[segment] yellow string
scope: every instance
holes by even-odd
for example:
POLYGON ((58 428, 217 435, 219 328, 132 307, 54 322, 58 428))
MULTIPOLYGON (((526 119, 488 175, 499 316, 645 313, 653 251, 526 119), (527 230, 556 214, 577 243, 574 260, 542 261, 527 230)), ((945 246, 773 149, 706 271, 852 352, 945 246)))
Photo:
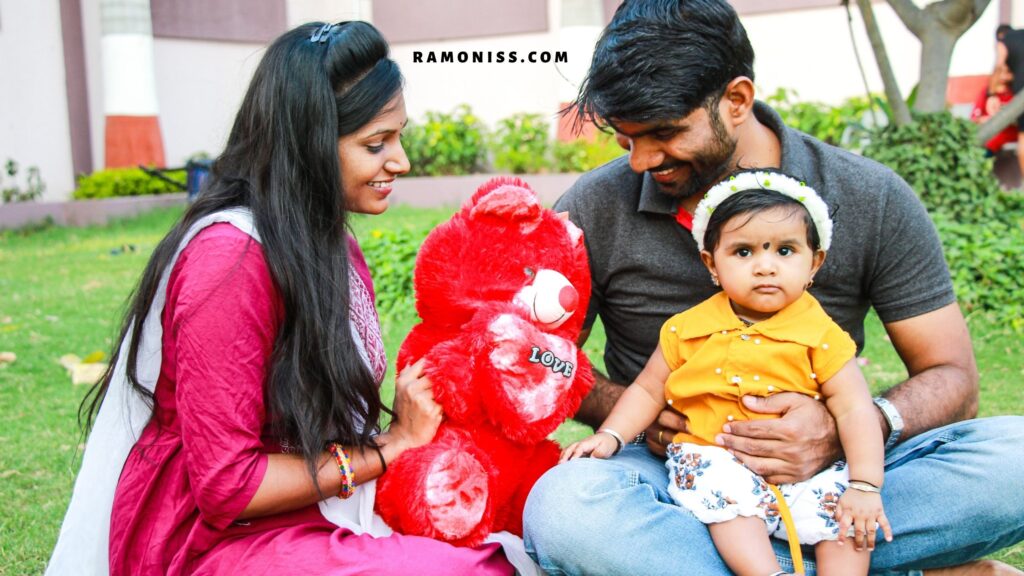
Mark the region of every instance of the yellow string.
POLYGON ((777 499, 780 515, 785 527, 794 568, 795 574, 804 574, 805 572, 799 540, 793 520, 787 504, 780 490, 774 484, 767 484, 775 495, 777 499))

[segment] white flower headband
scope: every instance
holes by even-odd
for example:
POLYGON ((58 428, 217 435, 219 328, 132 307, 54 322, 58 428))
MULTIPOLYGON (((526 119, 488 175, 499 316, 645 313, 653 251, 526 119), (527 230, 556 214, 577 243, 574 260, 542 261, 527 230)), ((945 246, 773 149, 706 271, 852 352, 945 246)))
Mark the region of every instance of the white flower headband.
POLYGON ((833 224, 826 204, 813 188, 791 177, 775 172, 751 171, 734 175, 714 186, 707 192, 696 208, 693 219, 692 234, 697 243, 699 250, 704 250, 704 238, 712 212, 726 199, 737 192, 760 189, 775 191, 798 201, 805 207, 810 215, 818 233, 821 249, 827 251, 831 244, 833 224))

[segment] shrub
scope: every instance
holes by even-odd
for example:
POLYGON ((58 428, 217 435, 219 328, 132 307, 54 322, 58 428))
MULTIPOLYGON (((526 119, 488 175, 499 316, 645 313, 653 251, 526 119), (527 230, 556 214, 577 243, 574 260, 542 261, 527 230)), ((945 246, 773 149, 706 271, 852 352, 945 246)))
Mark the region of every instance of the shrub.
POLYGON ((1000 188, 992 170, 992 160, 985 158, 984 149, 976 143, 976 125, 965 119, 956 118, 947 112, 917 115, 913 123, 906 126, 891 126, 877 132, 864 150, 865 155, 887 165, 903 177, 914 190, 931 213, 943 213, 961 222, 985 224, 987 220, 1005 214, 999 207, 1000 188))
POLYGON ((410 123, 403 132, 402 141, 411 165, 409 175, 416 176, 462 175, 475 172, 482 168, 486 158, 485 135, 485 128, 478 118, 474 115, 468 105, 462 104, 449 114, 438 112, 427 112, 423 123, 410 123))
MULTIPOLYGON (((859 149, 861 139, 868 131, 863 122, 865 115, 871 111, 871 102, 865 97, 854 97, 848 99, 838 106, 834 106, 813 102, 797 102, 798 94, 795 90, 781 88, 764 99, 780 114, 786 125, 802 131, 828 143, 852 149, 859 149)), ((880 118, 884 116, 884 111, 878 111, 880 118)))
POLYGON ((497 129, 491 142, 494 167, 500 171, 506 171, 515 174, 540 173, 548 170, 550 166, 548 158, 550 124, 539 114, 519 113, 499 121, 497 129))
POLYGON ((91 174, 79 177, 78 186, 73 195, 74 199, 91 199, 171 193, 184 191, 186 183, 186 172, 182 170, 165 172, 164 176, 181 184, 175 185, 150 175, 138 168, 115 168, 96 171, 91 174))
POLYGON ((4 168, 7 175, 6 182, 0 179, 0 199, 2 203, 25 202, 38 199, 45 190, 46 186, 41 177, 38 167, 34 166, 29 167, 26 172, 26 180, 24 188, 17 182, 17 176, 19 169, 18 163, 12 159, 7 159, 4 168))
POLYGON ((361 247, 370 269, 373 273, 377 308, 382 317, 396 311, 411 310, 415 309, 413 283, 413 274, 416 255, 429 230, 395 229, 374 229, 361 240, 361 247))
POLYGON ((956 118, 946 112, 916 116, 914 123, 902 127, 891 126, 876 134, 863 153, 895 169, 911 186, 931 213, 939 233, 961 305, 967 312, 984 312, 998 317, 1017 329, 1024 329, 1024 290, 1020 281, 1024 274, 1024 203, 1018 194, 1002 192, 992 170, 992 161, 984 157, 984 151, 975 141, 975 126, 967 120, 956 118))
POLYGON ((568 142, 555 142, 553 149, 554 153, 554 168, 556 172, 586 172, 604 164, 626 153, 624 149, 618 145, 613 135, 605 132, 598 132, 593 140, 579 139, 568 142))
POLYGON ((1024 285, 1021 281, 1024 270, 1024 231, 1021 226, 997 220, 992 221, 985 225, 958 222, 946 215, 939 213, 934 219, 941 238, 961 306, 967 312, 985 312, 1016 330, 1024 330, 1024 285))

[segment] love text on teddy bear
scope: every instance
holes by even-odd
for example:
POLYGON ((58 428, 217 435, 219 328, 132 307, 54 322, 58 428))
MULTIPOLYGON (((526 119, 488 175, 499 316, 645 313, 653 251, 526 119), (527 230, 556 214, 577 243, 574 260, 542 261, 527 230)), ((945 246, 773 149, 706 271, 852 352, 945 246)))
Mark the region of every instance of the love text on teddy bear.
POLYGON ((560 374, 566 378, 571 378, 574 370, 574 365, 570 362, 560 359, 553 353, 549 350, 541 351, 541 347, 533 346, 530 353, 529 362, 534 363, 538 363, 549 368, 556 374, 560 374))

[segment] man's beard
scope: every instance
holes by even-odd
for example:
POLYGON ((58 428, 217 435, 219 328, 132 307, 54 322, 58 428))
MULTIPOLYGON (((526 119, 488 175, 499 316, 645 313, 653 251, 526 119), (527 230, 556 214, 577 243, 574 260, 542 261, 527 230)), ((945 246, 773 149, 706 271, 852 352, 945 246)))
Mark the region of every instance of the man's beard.
POLYGON ((722 179, 731 171, 733 157, 738 143, 730 137, 716 112, 708 114, 713 134, 713 140, 707 147, 695 154, 692 160, 688 162, 678 162, 664 163, 650 172, 655 172, 676 166, 689 165, 690 169, 690 174, 686 181, 673 184, 671 188, 661 185, 661 191, 667 195, 680 199, 685 199, 705 192, 713 185, 722 179))

